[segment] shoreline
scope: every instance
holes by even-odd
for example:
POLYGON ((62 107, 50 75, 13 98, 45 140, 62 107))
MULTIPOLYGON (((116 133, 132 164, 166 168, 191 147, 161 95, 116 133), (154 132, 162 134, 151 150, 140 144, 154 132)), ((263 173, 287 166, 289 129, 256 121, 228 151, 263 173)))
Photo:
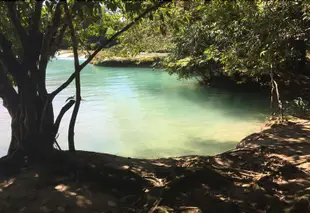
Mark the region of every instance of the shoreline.
POLYGON ((310 180, 310 120, 294 119, 282 124, 274 122, 269 123, 262 131, 252 134, 240 141, 236 149, 213 156, 187 156, 168 158, 150 159, 143 159, 129 158, 101 153, 78 151, 75 155, 65 151, 61 153, 62 159, 53 161, 52 165, 32 166, 10 177, 2 177, 0 198, 5 202, 0 203, 0 208, 6 212, 14 212, 21 208, 25 208, 23 212, 35 212, 42 208, 41 203, 52 212, 69 212, 99 212, 103 210, 114 212, 209 212, 213 213, 220 212, 308 212, 310 180), (22 206, 22 202, 27 202, 27 207, 22 206), (36 173, 38 178, 33 178, 36 173), (6 201, 10 198, 10 204, 6 201))
MULTIPOLYGON (((106 55, 104 52, 99 52, 95 57, 90 63, 91 64, 95 66, 117 67, 145 67, 150 68, 158 66, 160 60, 167 56, 167 53, 142 53, 138 55, 134 56, 129 56, 123 57, 106 55)), ((61 59, 74 60, 73 56, 73 52, 70 50, 61 50, 56 53, 55 59, 61 59)), ((89 54, 85 51, 80 51, 79 54, 80 55, 79 59, 82 60, 86 60, 87 58, 87 54, 89 54)), ((90 53, 93 51, 89 51, 90 53)))
POLYGON ((135 56, 122 56, 124 57, 106 55, 105 53, 100 53, 92 60, 91 64, 95 66, 117 67, 145 67, 150 68, 159 67, 160 65, 160 61, 167 56, 167 53, 141 53, 135 56))
MULTIPOLYGON (((59 50, 55 55, 55 59, 59 59, 74 60, 74 58, 73 51, 69 50, 59 50)), ((79 52, 79 60, 86 60, 86 54, 88 53, 84 52, 79 52)))

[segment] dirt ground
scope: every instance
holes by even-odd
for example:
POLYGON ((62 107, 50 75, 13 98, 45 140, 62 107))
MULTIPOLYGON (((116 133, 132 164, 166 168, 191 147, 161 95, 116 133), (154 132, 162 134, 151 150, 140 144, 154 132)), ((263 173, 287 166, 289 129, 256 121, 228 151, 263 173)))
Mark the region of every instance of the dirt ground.
POLYGON ((67 152, 61 153, 58 159, 50 163, 30 164, 18 170, 14 169, 14 165, 0 165, 0 212, 10 213, 19 212, 70 212, 74 213, 87 212, 105 213, 110 212, 177 212, 232 213, 243 212, 278 213, 283 212, 310 213, 309 203, 310 193, 310 120, 295 119, 294 121, 266 126, 261 132, 250 135, 240 142, 234 150, 214 156, 189 156, 151 160, 127 158, 105 154, 80 151, 74 154, 67 152))

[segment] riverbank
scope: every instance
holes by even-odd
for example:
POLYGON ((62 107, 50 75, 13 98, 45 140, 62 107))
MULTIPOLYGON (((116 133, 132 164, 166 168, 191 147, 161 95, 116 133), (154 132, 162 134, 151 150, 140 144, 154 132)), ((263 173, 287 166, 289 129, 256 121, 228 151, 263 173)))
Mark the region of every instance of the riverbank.
POLYGON ((295 119, 284 124, 278 124, 266 125, 262 131, 248 136, 238 144, 237 149, 214 156, 189 156, 151 160, 127 158, 105 154, 79 151, 75 154, 64 152, 51 163, 42 165, 37 164, 23 168, 19 171, 13 171, 11 166, 1 169, 0 200, 0 211, 5 212, 213 212, 305 212, 309 212, 310 166, 310 120, 295 119))
MULTIPOLYGON (((114 54, 110 53, 102 51, 103 52, 99 52, 91 62, 91 64, 96 66, 117 67, 158 67, 160 62, 163 58, 167 56, 167 53, 141 53, 135 56, 123 56, 123 57, 112 55, 114 54)), ((61 50, 56 54, 56 58, 63 59, 73 59, 73 54, 72 50, 61 50)), ((84 59, 86 59, 89 54, 93 52, 94 51, 79 51, 79 58, 83 60, 84 59)))
MULTIPOLYGON (((63 59, 74 59, 74 55, 72 50, 59 50, 56 54, 56 58, 63 59)), ((90 52, 91 53, 94 51, 78 51, 79 58, 82 59, 86 59, 90 52)))
POLYGON ((122 57, 110 55, 104 52, 99 52, 92 61, 91 63, 96 66, 120 67, 133 67, 137 66, 142 67, 147 67, 158 66, 158 65, 163 58, 167 56, 167 53, 141 53, 135 56, 130 56, 122 57))

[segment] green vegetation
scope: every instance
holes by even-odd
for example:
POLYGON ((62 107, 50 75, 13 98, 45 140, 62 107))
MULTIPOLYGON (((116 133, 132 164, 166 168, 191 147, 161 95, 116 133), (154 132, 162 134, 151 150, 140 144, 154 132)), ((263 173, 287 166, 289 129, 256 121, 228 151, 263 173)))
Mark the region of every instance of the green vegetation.
POLYGON ((212 157, 193 156, 150 161, 75 151, 74 134, 75 125, 81 101, 81 91, 80 72, 94 59, 94 63, 101 63, 108 58, 127 61, 126 66, 133 63, 149 63, 159 56, 154 54, 145 56, 140 52, 170 52, 164 63, 169 73, 176 74, 181 78, 196 78, 206 85, 216 79, 229 79, 237 83, 255 83, 271 86, 272 102, 283 112, 282 91, 288 90, 293 99, 300 96, 291 108, 305 113, 307 106, 304 92, 309 84, 309 58, 310 0, 257 0, 253 1, 239 0, 199 0, 177 1, 148 0, 58 1, 54 0, 36 1, 0 1, 0 96, 11 117, 11 140, 7 156, 0 160, 1 177, 0 196, 3 201, 0 206, 2 212, 101 212, 106 210, 114 212, 303 212, 309 211, 309 139, 309 121, 299 120, 294 122, 276 123, 259 133, 245 139, 238 145, 237 149, 212 157), (46 85, 46 73, 48 61, 64 46, 72 49, 74 58, 74 73, 54 91, 48 93, 46 85), (69 152, 62 151, 56 140, 62 117, 73 106, 68 132, 68 142, 69 152), (70 85, 75 80, 75 93, 55 117, 53 101, 58 94, 70 85), (81 65, 78 59, 80 52, 91 49, 86 60, 81 65))
MULTIPOLYGON (((130 66, 134 65, 145 66, 149 66, 158 65, 158 61, 163 61, 164 57, 168 54, 165 53, 171 52, 175 45, 172 41, 172 31, 164 25, 165 19, 167 18, 166 15, 169 10, 166 8, 162 7, 154 13, 149 17, 143 18, 142 20, 118 37, 117 44, 108 49, 104 50, 97 55, 92 62, 95 65, 110 66, 130 66)), ((120 22, 121 26, 124 23, 120 22)), ((172 10, 174 8, 168 7, 172 10)))
POLYGON ((282 93, 287 101, 302 98, 304 103, 308 104, 306 88, 309 83, 309 59, 307 55, 309 48, 309 33, 310 23, 309 0, 271 1, 248 1, 244 0, 230 1, 214 0, 210 1, 198 0, 190 1, 177 1, 170 7, 164 7, 159 10, 148 19, 142 19, 140 23, 129 30, 118 38, 120 45, 115 46, 96 60, 96 65, 107 59, 106 54, 111 54, 118 57, 131 57, 137 55, 141 52, 168 52, 169 54, 161 63, 170 74, 176 74, 181 78, 196 78, 203 84, 213 85, 217 84, 224 85, 228 82, 236 84, 259 85, 266 88, 271 87, 273 96, 273 104, 282 109, 284 104, 282 99, 282 93))
POLYGON ((2 15, 0 19, 0 79, 1 87, 0 96, 3 100, 4 105, 8 110, 12 119, 12 138, 8 152, 8 156, 13 157, 33 156, 47 157, 54 149, 55 139, 63 116, 70 107, 74 106, 68 130, 68 142, 69 150, 74 151, 74 128, 81 100, 80 91, 80 73, 87 64, 104 48, 109 47, 116 39, 146 16, 168 2, 156 1, 146 1, 140 2, 115 0, 117 1, 89 1, 85 2, 73 1, 51 1, 1 2, 0 7, 2 15), (69 44, 73 51, 75 72, 53 92, 48 93, 46 86, 46 70, 48 62, 61 47, 63 43, 69 44), (69 98, 67 104, 63 107, 58 116, 54 119, 53 99, 74 80, 76 88, 75 99, 69 98), (80 64, 78 59, 79 51, 86 49, 90 36, 104 35, 105 40, 96 42, 96 49, 90 53, 86 61, 80 64), (120 22, 120 16, 126 21, 120 22))
POLYGON ((92 61, 91 63, 95 65, 104 66, 147 66, 147 67, 159 65, 160 61, 164 59, 165 58, 167 54, 163 53, 147 53, 129 56, 127 55, 122 56, 118 53, 104 52, 100 52, 92 61))
POLYGON ((179 30, 174 38, 176 44, 176 48, 168 61, 168 65, 171 69, 171 73, 176 73, 181 77, 187 78, 188 77, 198 76, 203 80, 208 80, 217 75, 225 75, 235 77, 236 81, 242 81, 248 78, 265 83, 264 77, 273 73, 274 78, 279 78, 283 81, 287 81, 291 79, 293 75, 305 73, 307 64, 306 51, 309 46, 309 36, 308 32, 310 25, 309 16, 309 1, 303 1, 299 0, 293 1, 218 1, 214 0, 207 4, 202 1, 195 1, 188 5, 187 13, 184 13, 188 20, 179 30))
POLYGON ((211 0, 213 1, 193 0, 184 2, 180 1, 175 3, 173 7, 163 8, 155 14, 153 22, 149 24, 150 20, 142 20, 139 25, 122 35, 118 53, 127 52, 134 54, 145 51, 162 51, 157 48, 159 41, 169 54, 162 63, 170 74, 176 74, 181 78, 196 78, 203 84, 217 85, 227 85, 227 82, 237 84, 245 84, 250 87, 254 85, 259 85, 266 88, 271 87, 272 93, 272 104, 282 111, 284 107, 282 93, 285 100, 289 100, 291 105, 301 98, 304 104, 308 104, 307 88, 309 84, 309 58, 307 54, 309 47, 309 35, 310 23, 309 0, 271 1, 249 1, 243 0, 233 1, 211 0), (146 39, 154 48, 145 45, 146 39))

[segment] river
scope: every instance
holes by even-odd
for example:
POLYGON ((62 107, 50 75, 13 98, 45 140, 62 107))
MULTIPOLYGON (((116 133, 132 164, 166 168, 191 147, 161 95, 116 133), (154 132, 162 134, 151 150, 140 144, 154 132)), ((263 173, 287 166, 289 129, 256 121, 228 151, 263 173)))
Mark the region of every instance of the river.
MULTIPOLYGON (((110 153, 124 156, 149 158, 197 154, 212 155, 234 148, 237 142, 252 132, 259 131, 264 121, 268 105, 266 97, 262 95, 245 91, 241 92, 235 92, 201 87, 193 80, 179 81, 176 76, 170 76, 165 72, 148 68, 100 67, 89 65, 82 71, 82 103, 76 126, 75 140, 77 149, 84 150, 110 153)), ((49 63, 47 78, 48 91, 51 91, 67 79, 73 70, 73 60, 58 59, 49 63)), ((5 109, 1 104, 0 109, 0 155, 5 155, 10 137, 10 117, 5 109)), ((54 101, 56 116, 64 104, 66 99, 74 94, 74 83, 56 97, 54 101)), ((62 149, 67 149, 67 130, 71 111, 66 115, 61 126, 58 141, 62 149)))

